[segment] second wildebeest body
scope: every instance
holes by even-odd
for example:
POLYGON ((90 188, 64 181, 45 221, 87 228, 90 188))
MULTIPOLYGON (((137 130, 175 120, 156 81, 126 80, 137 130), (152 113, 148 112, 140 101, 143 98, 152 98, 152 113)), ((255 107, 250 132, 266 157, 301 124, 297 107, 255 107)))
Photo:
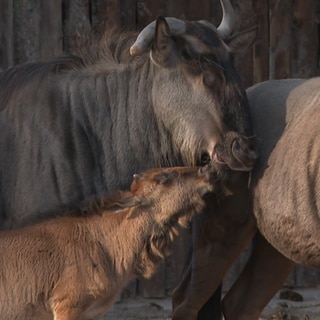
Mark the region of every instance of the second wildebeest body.
POLYGON ((111 306, 117 295, 132 277, 139 275, 148 278, 155 272, 158 263, 164 256, 170 243, 178 233, 179 226, 185 226, 195 213, 201 211, 205 205, 203 197, 206 193, 216 191, 217 182, 208 167, 194 168, 185 167, 150 170, 134 176, 130 191, 113 193, 110 197, 105 197, 87 207, 81 212, 66 213, 62 216, 20 229, 0 232, 0 319, 34 320, 38 319, 73 320, 93 319, 103 315, 111 306))
MULTIPOLYGON (((320 111, 320 78, 315 78, 305 82, 290 91, 285 103, 284 126, 281 136, 271 151, 264 168, 259 167, 254 175, 258 175, 254 187, 254 211, 260 231, 272 245, 289 258, 298 263, 302 263, 311 267, 320 268, 320 241, 318 235, 320 228, 320 111)), ((261 146, 271 147, 268 139, 276 139, 275 135, 266 133, 261 136, 261 146)), ((276 121, 270 114, 269 126, 276 121)), ((255 121, 255 127, 260 122, 255 121)), ((264 90, 263 86, 257 90, 264 90)), ((267 85, 264 91, 268 92, 267 85)), ((282 87, 281 81, 278 87, 282 87)), ((267 121, 264 118, 261 122, 267 121)), ((256 116, 253 109, 254 118, 256 116)))
POLYGON ((320 178, 319 169, 320 147, 320 78, 314 78, 309 80, 296 79, 280 80, 273 80, 259 84, 247 90, 250 103, 254 129, 257 136, 260 159, 253 173, 252 187, 253 193, 253 211, 257 221, 258 227, 263 236, 257 235, 249 261, 239 278, 226 296, 224 302, 226 319, 239 319, 254 320, 258 319, 264 307, 280 287, 296 262, 314 268, 320 268, 320 243, 318 235, 320 223, 320 178))

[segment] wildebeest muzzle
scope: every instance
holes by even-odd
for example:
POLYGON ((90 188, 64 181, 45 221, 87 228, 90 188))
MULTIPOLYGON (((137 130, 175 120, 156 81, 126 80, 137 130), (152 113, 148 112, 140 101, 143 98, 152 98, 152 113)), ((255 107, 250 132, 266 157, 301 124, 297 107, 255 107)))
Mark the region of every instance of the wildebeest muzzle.
POLYGON ((226 166, 233 170, 238 171, 251 171, 258 157, 255 146, 255 142, 253 137, 247 137, 241 136, 234 132, 228 132, 225 137, 223 143, 216 145, 214 149, 214 153, 212 157, 213 165, 217 167, 226 166))

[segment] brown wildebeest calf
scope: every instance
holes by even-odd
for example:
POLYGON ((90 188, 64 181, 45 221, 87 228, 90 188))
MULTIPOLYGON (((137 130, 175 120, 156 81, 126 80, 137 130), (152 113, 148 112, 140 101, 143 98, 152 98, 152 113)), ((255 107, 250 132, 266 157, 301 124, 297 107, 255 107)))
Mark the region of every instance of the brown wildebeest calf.
POLYGON ((134 176, 130 191, 117 193, 91 205, 83 211, 45 221, 21 229, 0 232, 0 319, 40 319, 69 320, 92 319, 103 315, 111 306, 116 296, 134 275, 149 277, 155 272, 157 263, 166 253, 167 245, 177 233, 177 227, 190 219, 195 212, 201 211, 205 203, 202 197, 207 193, 213 191, 213 174, 209 167, 196 168, 178 167, 177 168, 155 169, 134 176))

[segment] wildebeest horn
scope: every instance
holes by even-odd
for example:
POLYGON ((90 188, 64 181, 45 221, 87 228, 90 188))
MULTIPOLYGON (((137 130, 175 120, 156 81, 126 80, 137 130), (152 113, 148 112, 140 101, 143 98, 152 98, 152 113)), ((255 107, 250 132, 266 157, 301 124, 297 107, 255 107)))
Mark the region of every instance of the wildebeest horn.
MULTIPOLYGON (((136 56, 142 54, 154 38, 156 22, 154 20, 153 22, 147 25, 139 34, 135 42, 130 48, 130 55, 132 56, 136 56)), ((169 26, 171 33, 175 35, 185 33, 186 29, 186 25, 185 22, 176 18, 170 17, 166 17, 165 19, 169 26)))
POLYGON ((220 0, 221 5, 223 14, 221 22, 217 29, 218 32, 223 39, 227 38, 232 32, 234 27, 235 21, 235 15, 234 10, 230 2, 230 0, 220 0))
MULTIPOLYGON (((212 29, 217 31, 223 39, 227 38, 231 33, 233 31, 235 19, 235 14, 232 6, 229 0, 220 0, 223 16, 220 24, 216 29, 213 25, 206 21, 200 21, 200 23, 204 24, 212 29)), ((136 56, 142 54, 151 42, 154 37, 156 22, 154 21, 146 26, 139 34, 135 42, 130 49, 130 56, 136 56)), ((185 22, 179 19, 171 17, 165 17, 166 20, 169 26, 171 33, 175 35, 181 34, 186 31, 186 26, 185 22)))
POLYGON ((199 22, 204 25, 219 33, 222 38, 225 39, 232 33, 234 26, 235 18, 235 14, 232 6, 230 2, 230 0, 220 0, 220 1, 222 8, 222 19, 220 25, 217 27, 205 20, 200 20, 199 22))

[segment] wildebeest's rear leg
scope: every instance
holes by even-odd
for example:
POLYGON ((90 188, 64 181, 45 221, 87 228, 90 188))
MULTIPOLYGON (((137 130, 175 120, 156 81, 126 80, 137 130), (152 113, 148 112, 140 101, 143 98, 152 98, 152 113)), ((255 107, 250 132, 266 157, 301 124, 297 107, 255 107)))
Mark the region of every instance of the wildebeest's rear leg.
POLYGON ((253 242, 252 253, 243 271, 223 300, 223 310, 226 320, 257 320, 263 309, 283 283, 294 266, 293 262, 282 255, 275 249, 262 237, 258 232, 253 242))
POLYGON ((203 306, 199 312, 198 314, 198 318, 196 319, 203 320, 220 320, 221 318, 221 307, 220 303, 221 301, 222 287, 222 283, 221 283, 217 290, 216 290, 210 298, 203 306))

